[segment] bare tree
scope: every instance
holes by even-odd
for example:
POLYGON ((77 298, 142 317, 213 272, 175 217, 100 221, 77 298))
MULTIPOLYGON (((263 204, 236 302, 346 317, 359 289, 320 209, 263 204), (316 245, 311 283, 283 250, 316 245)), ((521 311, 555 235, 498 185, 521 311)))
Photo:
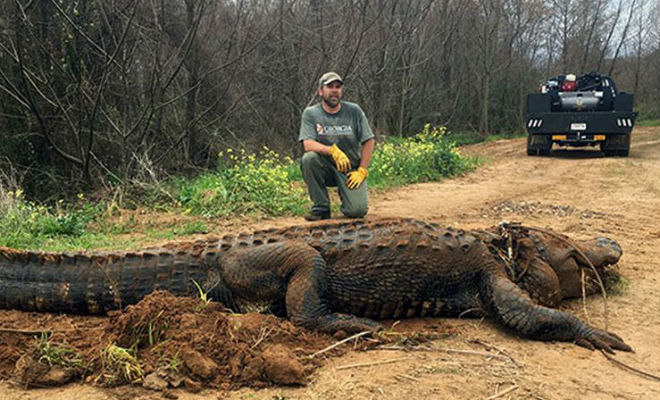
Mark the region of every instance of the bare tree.
POLYGON ((336 70, 346 79, 346 98, 361 103, 377 133, 412 135, 426 123, 445 124, 456 130, 474 130, 485 136, 495 132, 523 131, 524 95, 549 76, 607 69, 622 90, 634 90, 640 115, 657 118, 660 86, 657 3, 646 0, 493 0, 197 0, 136 2, 127 0, 61 2, 54 0, 0 0, 0 127, 3 136, 0 157, 20 169, 30 193, 47 195, 59 189, 130 182, 134 178, 202 170, 216 166, 217 150, 228 146, 257 150, 264 144, 292 157, 301 153, 296 141, 302 110, 313 101, 318 77, 327 70, 336 70))

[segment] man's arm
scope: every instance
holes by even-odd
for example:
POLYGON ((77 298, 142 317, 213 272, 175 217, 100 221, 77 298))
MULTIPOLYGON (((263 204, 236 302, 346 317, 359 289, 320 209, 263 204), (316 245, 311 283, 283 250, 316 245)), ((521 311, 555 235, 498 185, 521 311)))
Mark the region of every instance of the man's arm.
POLYGON ((368 168, 370 161, 375 145, 375 139, 371 138, 362 143, 361 154, 361 158, 359 167, 366 169, 368 168))
POLYGON ((315 140, 309 139, 305 140, 303 140, 303 145, 305 153, 306 152, 314 152, 322 154, 329 155, 330 153, 330 146, 326 146, 315 140))

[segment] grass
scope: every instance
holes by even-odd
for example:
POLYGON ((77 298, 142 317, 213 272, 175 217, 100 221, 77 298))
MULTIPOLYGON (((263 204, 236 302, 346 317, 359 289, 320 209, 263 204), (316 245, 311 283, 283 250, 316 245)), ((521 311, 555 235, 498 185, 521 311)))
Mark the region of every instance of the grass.
POLYGON ((37 205, 25 199, 22 191, 6 191, 0 184, 0 246, 25 249, 58 252, 85 249, 137 249, 155 241, 170 240, 183 236, 209 233, 208 223, 199 217, 189 216, 182 223, 179 218, 164 223, 150 220, 148 215, 135 218, 136 212, 121 220, 107 210, 113 208, 102 202, 90 202, 80 195, 76 203, 57 202, 54 206, 37 205))
POLYGON ((166 369, 167 369, 174 372, 179 373, 180 369, 183 364, 179 351, 177 351, 171 358, 167 358, 165 359, 166 363, 166 369))
POLYGON ((144 377, 144 371, 140 365, 132 349, 123 348, 112 343, 103 350, 102 355, 103 370, 101 374, 95 378, 96 383, 111 385, 118 385, 124 383, 135 383, 141 381, 144 377))
POLYGON ((39 356, 39 361, 50 366, 59 366, 65 368, 71 368, 78 369, 83 367, 83 357, 76 351, 64 345, 52 342, 50 339, 50 335, 43 332, 36 345, 39 356))
MULTIPOLYGON (((258 155, 228 150, 219 154, 219 166, 218 171, 204 175, 190 182, 180 181, 179 198, 185 213, 211 217, 222 217, 244 215, 260 217, 264 216, 301 215, 309 209, 310 205, 298 163, 287 157, 282 157, 265 147, 258 155)), ((460 174, 472 169, 475 165, 472 160, 461 155, 454 141, 449 138, 444 127, 433 128, 428 124, 423 131, 408 139, 394 137, 377 148, 369 168, 369 186, 376 189, 435 180, 460 174)))
POLYGON ((635 121, 635 126, 644 127, 649 127, 660 126, 660 119, 656 118, 650 118, 648 119, 642 119, 635 121))
MULTIPOLYGON (((21 190, 7 190, 0 182, 0 246, 56 252, 86 249, 136 249, 149 242, 172 240, 178 237, 209 233, 209 218, 256 218, 286 216, 299 216, 305 213, 311 206, 298 162, 278 154, 265 147, 255 155, 229 149, 218 154, 218 169, 191 180, 181 178, 158 184, 157 192, 161 194, 158 201, 148 194, 149 189, 141 185, 137 199, 141 199, 140 208, 154 214, 166 209, 177 216, 169 222, 159 222, 132 213, 128 218, 118 218, 118 208, 114 200, 93 202, 80 195, 70 203, 62 201, 49 205, 36 204, 26 199, 21 190)), ((453 135, 447 133, 445 128, 426 125, 422 131, 409 138, 393 137, 384 143, 378 145, 369 168, 369 188, 380 190, 411 183, 435 181, 465 173, 475 168, 479 160, 462 156, 453 135)), ((333 211, 337 211, 340 203, 333 197, 333 211)))
POLYGON ((195 312, 199 312, 207 308, 210 303, 213 300, 207 296, 209 294, 206 292, 204 292, 200 285, 194 280, 192 280, 193 283, 198 291, 199 298, 199 302, 197 306, 196 307, 195 312))
POLYGON ((300 215, 307 209, 305 188, 298 182, 299 174, 295 172, 298 168, 292 159, 287 157, 282 158, 271 150, 265 148, 258 154, 248 154, 243 150, 236 152, 229 150, 218 154, 220 166, 216 172, 203 175, 190 182, 180 181, 179 196, 184 212, 209 217, 224 217, 246 215, 261 217, 265 216, 300 215))
POLYGON ((510 139, 523 138, 527 137, 527 133, 522 132, 524 133, 504 134, 497 134, 489 135, 486 139, 485 141, 487 142, 499 140, 506 140, 510 139))
POLYGON ((526 133, 522 132, 518 133, 506 134, 492 134, 485 137, 481 136, 478 132, 474 131, 459 131, 457 132, 451 132, 447 134, 450 139, 454 141, 457 146, 461 146, 474 144, 483 142, 487 142, 505 139, 512 139, 517 138, 526 137, 526 133))
POLYGON ((631 282, 627 279, 620 275, 621 274, 615 273, 617 274, 606 274, 604 278, 603 277, 605 288, 606 286, 608 295, 612 295, 616 296, 625 294, 630 291, 631 282))
POLYGON ((406 139, 396 137, 381 145, 374 154, 369 170, 369 179, 370 187, 379 188, 385 188, 413 183, 435 181, 467 172, 476 166, 473 160, 462 155, 454 141, 448 138, 445 127, 434 128, 427 124, 421 132, 410 138, 406 139))

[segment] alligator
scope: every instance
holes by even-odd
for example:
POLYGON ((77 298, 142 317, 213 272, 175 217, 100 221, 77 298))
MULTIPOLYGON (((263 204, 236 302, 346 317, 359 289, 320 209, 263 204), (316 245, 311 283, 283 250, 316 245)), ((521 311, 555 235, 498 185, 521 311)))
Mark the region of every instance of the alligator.
POLYGON ((0 308, 28 311, 101 314, 134 304, 154 290, 166 290, 176 295, 197 296, 201 291, 234 312, 265 310, 287 317, 296 325, 328 333, 378 331, 382 326, 374 320, 419 317, 487 315, 524 337, 539 340, 572 342, 591 349, 633 351, 617 334, 588 325, 571 314, 553 308, 563 299, 597 292, 600 286, 593 283, 606 268, 619 260, 623 251, 615 241, 605 238, 588 241, 571 241, 561 234, 510 224, 485 230, 465 231, 413 219, 394 218, 377 220, 343 220, 257 231, 170 245, 133 252, 48 253, 0 248, 0 308))

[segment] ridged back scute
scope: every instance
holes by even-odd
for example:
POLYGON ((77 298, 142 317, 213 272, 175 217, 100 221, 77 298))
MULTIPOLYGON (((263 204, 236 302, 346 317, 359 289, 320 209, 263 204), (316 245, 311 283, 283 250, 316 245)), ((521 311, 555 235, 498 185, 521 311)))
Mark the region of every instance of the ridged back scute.
POLYGON ((154 290, 167 290, 177 295, 191 295, 198 292, 193 281, 201 286, 205 285, 209 269, 214 268, 217 261, 211 251, 202 258, 184 250, 174 251, 163 248, 137 252, 50 253, 25 251, 0 248, 0 307, 30 311, 50 311, 89 314, 102 314, 109 310, 118 309, 137 302, 154 290))

